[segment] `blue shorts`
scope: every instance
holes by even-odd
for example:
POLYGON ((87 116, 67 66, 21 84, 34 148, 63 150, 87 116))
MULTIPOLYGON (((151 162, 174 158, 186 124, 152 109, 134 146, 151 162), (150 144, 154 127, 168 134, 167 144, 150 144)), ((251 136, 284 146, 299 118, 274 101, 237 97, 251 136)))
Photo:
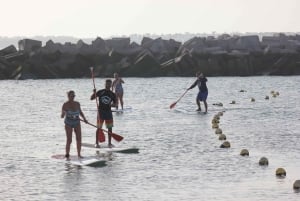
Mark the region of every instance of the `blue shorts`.
POLYGON ((202 101, 206 101, 208 95, 208 91, 204 92, 199 92, 197 96, 197 100, 202 101))
POLYGON ((102 128, 103 123, 105 122, 107 128, 112 128, 113 126, 113 119, 112 112, 110 111, 99 111, 100 119, 97 119, 97 126, 101 128, 102 128))
POLYGON ((65 118, 65 122, 64 120, 65 125, 66 125, 72 128, 76 128, 80 123, 80 120, 78 119, 73 119, 65 118))

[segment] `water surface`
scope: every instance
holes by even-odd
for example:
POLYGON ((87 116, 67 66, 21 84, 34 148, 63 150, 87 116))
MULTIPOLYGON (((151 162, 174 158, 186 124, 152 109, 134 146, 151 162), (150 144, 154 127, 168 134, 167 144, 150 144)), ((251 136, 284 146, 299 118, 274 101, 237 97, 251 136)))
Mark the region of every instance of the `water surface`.
MULTIPOLYGON (((195 78, 124 78, 125 105, 133 107, 132 111, 114 115, 115 123, 114 131, 126 139, 116 146, 136 146, 140 148, 140 154, 114 154, 107 162, 107 166, 101 168, 78 167, 50 160, 52 154, 64 154, 65 138, 63 121, 60 117, 61 107, 66 98, 66 92, 71 89, 76 91, 76 100, 80 102, 87 119, 94 124, 96 119, 96 103, 89 100, 93 87, 91 79, 35 80, 13 81, 1 81, 0 102, 1 109, 0 122, 0 180, 0 200, 207 200, 230 200, 234 201, 273 200, 299 200, 300 194, 294 191, 292 187, 295 180, 300 179, 300 135, 299 131, 300 113, 300 76, 289 77, 208 77, 209 98, 208 96, 209 112, 205 115, 195 112, 196 108, 195 99, 197 92, 196 88, 190 91, 177 103, 175 108, 170 111, 169 107, 193 82, 195 78), (231 144, 231 149, 220 149, 221 142, 211 126, 211 119, 220 111, 225 111, 220 121, 220 126, 231 144), (287 172, 286 179, 275 178, 275 170, 282 166, 287 172), (269 167, 258 166, 258 160, 264 156, 269 159, 269 167), (242 157, 238 154, 244 147, 250 151, 250 157, 242 157), (270 94, 273 89, 281 94, 274 99, 270 94), (219 102, 223 103, 223 107, 212 105, 219 102), (266 95, 270 96, 269 100, 264 99, 266 95), (251 102, 250 98, 255 98, 255 102, 251 102), (234 100, 237 104, 229 104, 234 100), (242 94, 241 89, 247 90, 242 94)), ((93 143, 95 128, 82 123, 83 141, 93 143)), ((97 78, 96 85, 99 89, 104 87, 104 79, 97 78)), ((83 149, 82 154, 88 156, 96 154, 93 150, 83 149)), ((76 149, 72 146, 71 153, 76 155, 76 149)))

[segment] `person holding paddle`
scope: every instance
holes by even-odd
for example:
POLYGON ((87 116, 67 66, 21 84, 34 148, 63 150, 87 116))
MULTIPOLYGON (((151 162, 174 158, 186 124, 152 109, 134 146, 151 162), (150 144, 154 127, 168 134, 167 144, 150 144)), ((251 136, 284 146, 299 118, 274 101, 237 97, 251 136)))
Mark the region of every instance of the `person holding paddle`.
POLYGON ((192 84, 188 90, 192 89, 196 86, 198 86, 199 90, 198 94, 196 98, 196 102, 198 106, 198 107, 197 111, 201 111, 201 108, 200 101, 203 101, 204 103, 205 109, 205 113, 207 113, 208 105, 207 107, 207 102, 206 102, 208 94, 208 89, 206 84, 207 80, 207 78, 201 72, 197 72, 196 74, 197 80, 192 84))
POLYGON ((108 145, 109 147, 113 147, 112 143, 111 142, 111 138, 113 123, 113 117, 111 109, 111 107, 116 107, 117 102, 116 101, 116 95, 111 91, 112 81, 108 78, 105 82, 105 88, 101 90, 97 91, 94 87, 93 93, 90 98, 92 100, 98 98, 99 102, 98 107, 98 112, 97 123, 98 129, 96 133, 96 142, 95 147, 99 148, 99 140, 101 141, 98 134, 99 132, 103 134, 102 127, 104 121, 108 130, 108 145))
POLYGON ((62 109, 61 118, 65 118, 64 122, 65 124, 66 137, 67 139, 66 144, 66 148, 65 146, 66 152, 65 156, 68 160, 70 156, 70 146, 72 142, 72 134, 73 130, 74 130, 76 137, 78 158, 82 158, 81 153, 81 128, 79 115, 80 116, 82 117, 84 122, 88 122, 87 121, 81 109, 80 104, 79 102, 75 101, 74 100, 75 96, 75 92, 71 90, 71 91, 67 92, 68 100, 63 104, 62 109))
POLYGON ((124 82, 122 78, 120 78, 118 73, 114 73, 114 78, 115 78, 112 84, 112 88, 114 92, 115 93, 117 98, 117 103, 116 108, 118 111, 118 107, 120 101, 120 104, 123 111, 123 93, 124 93, 122 85, 124 82))

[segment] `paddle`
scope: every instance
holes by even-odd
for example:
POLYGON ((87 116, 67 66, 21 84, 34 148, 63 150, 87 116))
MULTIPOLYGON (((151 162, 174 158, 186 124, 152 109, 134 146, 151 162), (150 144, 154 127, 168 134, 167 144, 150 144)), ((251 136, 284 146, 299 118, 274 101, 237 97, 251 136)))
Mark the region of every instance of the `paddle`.
POLYGON ((170 105, 170 109, 173 109, 175 106, 181 99, 188 91, 188 88, 180 97, 178 100, 170 105))
MULTIPOLYGON (((94 89, 94 93, 97 109, 97 120, 101 119, 100 118, 99 111, 99 107, 96 94, 96 90, 94 78, 93 67, 90 67, 92 77, 94 89)), ((97 129, 96 134, 98 137, 98 141, 101 142, 105 142, 105 136, 103 132, 101 131, 103 130, 97 129)))
POLYGON ((111 135, 115 140, 119 142, 123 140, 123 137, 115 133, 110 132, 101 128, 99 128, 95 125, 90 123, 90 122, 85 121, 87 122, 83 121, 85 120, 80 119, 80 121, 81 121, 85 122, 85 123, 90 125, 96 128, 98 128, 98 133, 99 131, 103 131, 111 135))

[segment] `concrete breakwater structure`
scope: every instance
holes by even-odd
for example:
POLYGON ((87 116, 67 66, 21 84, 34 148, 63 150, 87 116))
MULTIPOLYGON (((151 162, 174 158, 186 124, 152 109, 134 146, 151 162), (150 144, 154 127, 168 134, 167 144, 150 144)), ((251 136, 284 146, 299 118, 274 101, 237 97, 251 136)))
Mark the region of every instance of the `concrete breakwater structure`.
POLYGON ((90 72, 89 67, 93 66, 97 77, 111 77, 114 72, 118 72, 124 77, 145 77, 168 76, 194 76, 196 71, 201 71, 207 76, 242 76, 265 75, 300 75, 300 35, 293 35, 277 34, 273 36, 262 36, 261 41, 257 35, 239 36, 224 34, 217 37, 212 36, 204 37, 195 37, 183 43, 172 39, 166 40, 159 38, 153 39, 146 37, 142 38, 141 45, 130 41, 130 38, 115 38, 104 40, 99 37, 92 41, 91 44, 87 44, 80 40, 76 43, 67 42, 63 44, 54 42, 50 40, 43 46, 41 41, 26 39, 20 40, 18 44, 18 49, 12 45, 0 50, 0 79, 44 79, 67 78, 77 78, 90 77, 90 72))

